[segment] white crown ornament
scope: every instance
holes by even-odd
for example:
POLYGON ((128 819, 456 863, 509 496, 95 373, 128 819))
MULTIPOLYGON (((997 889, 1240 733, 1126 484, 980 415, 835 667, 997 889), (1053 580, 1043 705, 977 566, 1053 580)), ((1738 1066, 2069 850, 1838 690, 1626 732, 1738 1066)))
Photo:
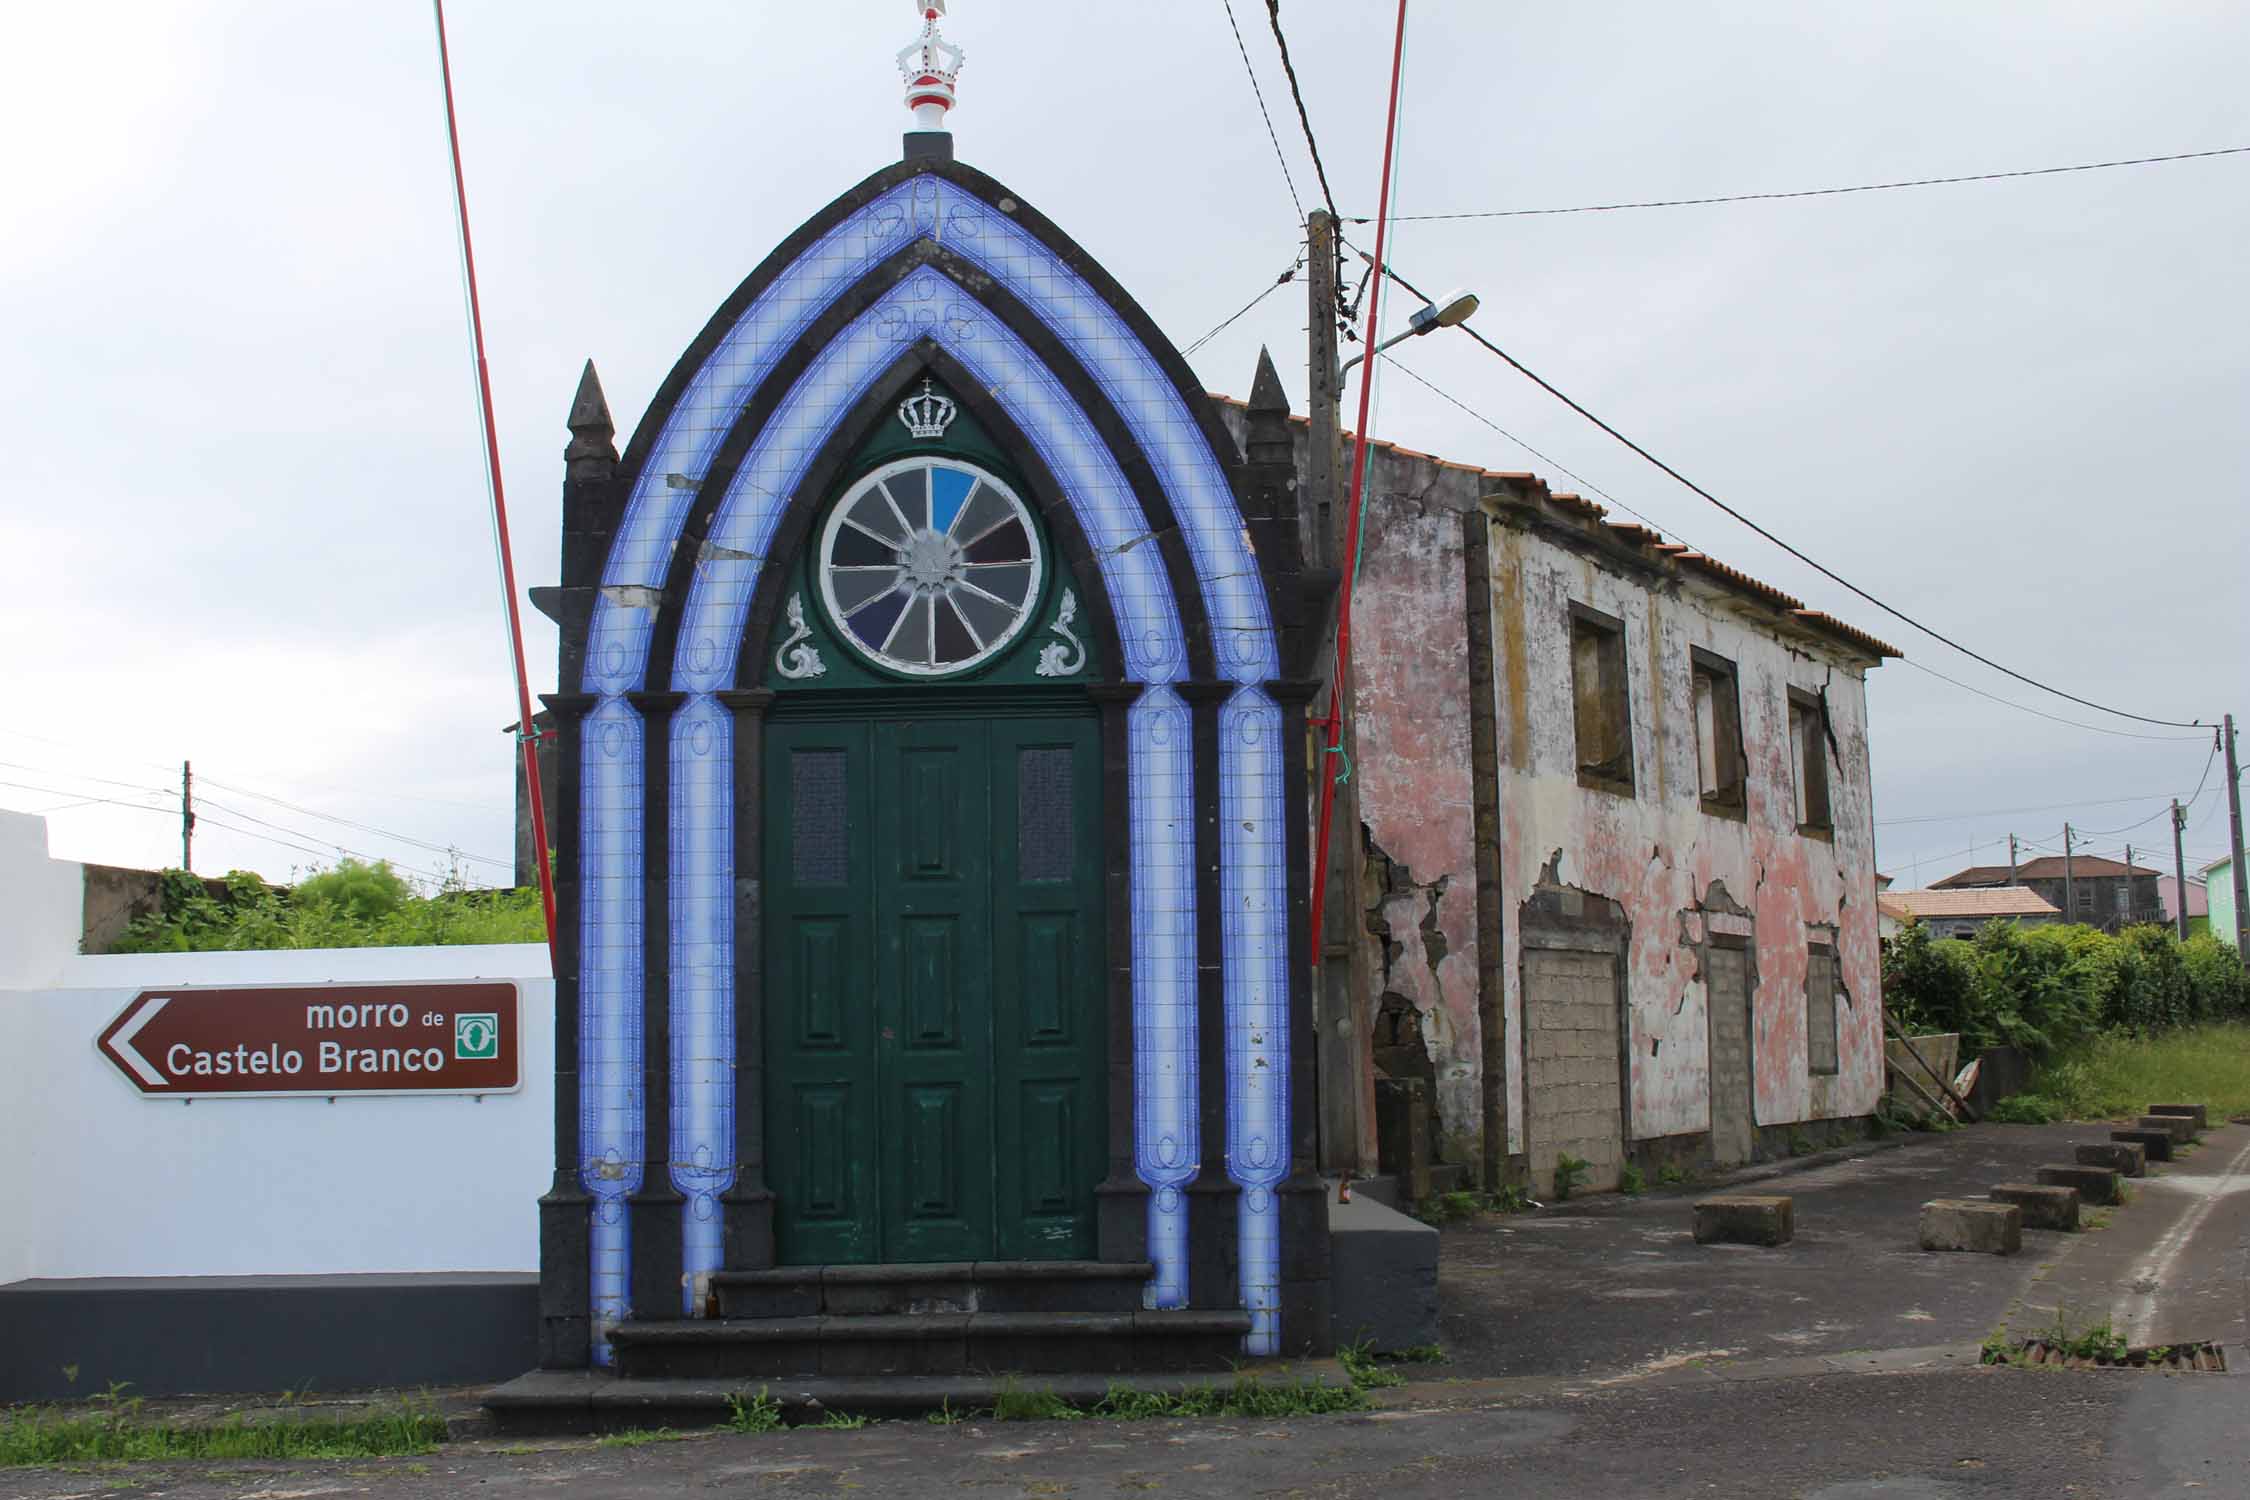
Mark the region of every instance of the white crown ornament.
POLYGON ((906 87, 906 104, 914 114, 916 130, 944 131, 944 113, 955 103, 955 86, 965 57, 964 50, 943 38, 937 25, 946 12, 946 0, 915 0, 914 9, 924 22, 920 36, 899 51, 896 58, 906 87))
POLYGON ((931 380, 925 379, 921 391, 901 403, 897 409, 898 417, 915 439, 932 440, 942 438, 957 415, 956 403, 949 398, 935 392, 931 380))

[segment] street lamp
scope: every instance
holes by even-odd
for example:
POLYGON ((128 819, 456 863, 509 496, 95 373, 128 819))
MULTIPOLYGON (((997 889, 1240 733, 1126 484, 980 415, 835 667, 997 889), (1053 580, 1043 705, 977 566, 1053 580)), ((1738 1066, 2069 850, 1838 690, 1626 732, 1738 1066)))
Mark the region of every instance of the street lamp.
POLYGON ((1339 368, 1339 381, 1355 365, 1409 338, 1422 336, 1440 328, 1458 326, 1474 314, 1481 303, 1478 295, 1463 288, 1447 294, 1437 302, 1423 307, 1412 314, 1407 329, 1384 340, 1365 353, 1346 360, 1339 368))

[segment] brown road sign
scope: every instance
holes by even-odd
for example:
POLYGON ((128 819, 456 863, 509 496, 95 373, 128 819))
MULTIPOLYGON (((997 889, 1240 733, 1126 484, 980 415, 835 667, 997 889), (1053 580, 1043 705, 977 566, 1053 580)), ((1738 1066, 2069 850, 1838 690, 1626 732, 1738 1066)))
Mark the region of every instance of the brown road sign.
POLYGON ((434 984, 337 984, 248 988, 173 988, 142 991, 97 1037, 96 1046, 145 1096, 156 1098, 511 1092, 520 1086, 520 1022, 517 987, 511 982, 434 984))

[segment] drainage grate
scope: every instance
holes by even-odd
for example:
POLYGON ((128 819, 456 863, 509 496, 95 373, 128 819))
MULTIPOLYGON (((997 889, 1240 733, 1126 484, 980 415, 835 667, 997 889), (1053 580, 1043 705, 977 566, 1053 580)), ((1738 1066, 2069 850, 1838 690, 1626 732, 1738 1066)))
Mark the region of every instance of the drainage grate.
POLYGON ((2081 1369, 2126 1368, 2168 1371, 2224 1373, 2227 1367, 2222 1345, 2212 1342, 2190 1342, 2130 1348, 2121 1357, 2077 1355, 2066 1348, 2035 1338, 2020 1341, 2014 1348, 1988 1346, 1983 1354, 1982 1364, 2081 1369))

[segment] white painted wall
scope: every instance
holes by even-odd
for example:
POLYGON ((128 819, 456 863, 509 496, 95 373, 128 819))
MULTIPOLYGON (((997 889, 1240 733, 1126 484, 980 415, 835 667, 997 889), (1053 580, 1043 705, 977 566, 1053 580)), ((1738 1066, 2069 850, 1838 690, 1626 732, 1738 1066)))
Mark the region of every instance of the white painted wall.
MULTIPOLYGON (((551 1180, 554 992, 544 946, 507 946, 60 957, 40 984, 0 983, 0 1140, 7 1141, 9 1169, 0 1203, 0 1283, 27 1277, 174 1276, 537 1269, 537 1199, 551 1180), (472 1097, 152 1100, 139 1094, 93 1044, 98 1033, 143 988, 329 982, 515 981, 520 985, 523 1086, 513 1094, 472 1097)), ((43 872, 23 872, 25 843, 18 837, 0 871, 8 890, 38 893, 43 872)), ((41 935, 11 912, 8 939, 41 935)), ((75 944, 78 911, 70 905, 68 930, 75 944)), ((47 890, 49 921, 59 909, 47 890)))
POLYGON ((44 817, 0 810, 0 988, 37 986, 58 977, 77 954, 83 919, 83 867, 76 863, 50 859, 44 817))

